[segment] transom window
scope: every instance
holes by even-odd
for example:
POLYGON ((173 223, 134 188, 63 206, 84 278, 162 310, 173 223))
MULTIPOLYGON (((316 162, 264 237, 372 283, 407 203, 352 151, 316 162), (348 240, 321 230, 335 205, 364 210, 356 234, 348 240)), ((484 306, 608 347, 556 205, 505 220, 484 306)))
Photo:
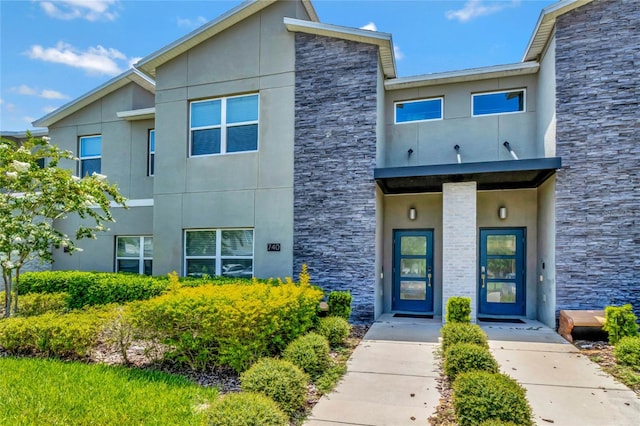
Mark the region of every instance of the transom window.
POLYGON ((259 98, 257 94, 238 96, 190 102, 190 155, 195 156, 254 151, 258 150, 258 120, 259 98))
POLYGON ((87 175, 92 175, 94 172, 100 174, 101 172, 101 145, 102 139, 101 135, 96 135, 92 136, 88 136, 80 137, 79 143, 80 177, 83 177, 87 175))
POLYGON ((155 150, 155 130, 151 129, 153 130, 149 130, 148 143, 148 176, 154 176, 155 150))
POLYGON ((192 276, 201 276, 205 275, 216 276, 242 277, 249 278, 253 276, 254 239, 252 229, 205 229, 201 230, 185 230, 185 274, 192 276))
POLYGON ((443 97, 435 98, 419 100, 396 102, 394 103, 395 109, 395 124, 402 123, 435 120, 439 120, 443 118, 443 97))
POLYGON ((153 244, 153 237, 149 236, 118 236, 116 239, 116 272, 126 272, 150 275, 152 274, 153 244))
POLYGON ((505 91, 477 94, 472 94, 472 115, 477 116, 499 114, 516 113, 525 111, 525 89, 518 89, 520 90, 505 91))

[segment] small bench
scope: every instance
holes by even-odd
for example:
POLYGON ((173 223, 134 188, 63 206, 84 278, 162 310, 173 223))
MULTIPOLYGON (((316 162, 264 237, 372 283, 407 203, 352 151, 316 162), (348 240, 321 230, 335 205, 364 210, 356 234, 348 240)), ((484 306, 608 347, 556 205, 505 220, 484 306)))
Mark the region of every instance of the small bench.
POLYGON ((572 330, 576 327, 589 327, 602 329, 605 319, 605 315, 604 310, 561 310, 560 312, 558 333, 564 338, 571 343, 573 343, 572 330))

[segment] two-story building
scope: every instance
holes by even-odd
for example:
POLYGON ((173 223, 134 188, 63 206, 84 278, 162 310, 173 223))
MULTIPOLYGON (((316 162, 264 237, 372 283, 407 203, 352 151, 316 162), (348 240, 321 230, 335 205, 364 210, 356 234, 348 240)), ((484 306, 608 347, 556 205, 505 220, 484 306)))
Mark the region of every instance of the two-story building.
MULTIPOLYGON (((113 208, 117 222, 95 240, 80 243, 85 250, 72 256, 56 251, 53 268, 165 274, 282 277, 295 275, 306 262, 314 282, 328 290, 350 290, 354 297, 353 320, 370 321, 384 313, 440 316, 449 296, 471 296, 474 318, 532 318, 554 327, 558 310, 567 308, 602 309, 606 304, 633 303, 640 309, 640 109, 638 103, 640 48, 640 1, 563 0, 543 10, 521 63, 398 78, 390 34, 320 23, 310 0, 245 2, 197 30, 144 58, 132 69, 33 123, 48 129, 52 142, 77 153, 78 162, 64 164, 80 175, 95 171, 106 175, 129 200, 129 209, 113 208)), ((71 231, 79 219, 68 219, 57 225, 71 231)))

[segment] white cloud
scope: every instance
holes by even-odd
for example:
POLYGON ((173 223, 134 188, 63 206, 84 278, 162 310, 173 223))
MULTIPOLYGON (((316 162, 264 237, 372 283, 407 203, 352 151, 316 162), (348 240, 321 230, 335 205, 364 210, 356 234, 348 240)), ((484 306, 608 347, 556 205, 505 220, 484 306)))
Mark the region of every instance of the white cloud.
POLYGON ((37 90, 33 88, 23 84, 18 87, 11 88, 11 92, 12 91, 22 95, 29 95, 29 96, 33 95, 37 95, 37 90))
POLYGON ((67 99, 70 97, 69 96, 57 91, 48 89, 43 89, 40 93, 40 97, 41 97, 45 99, 67 99))
POLYGON ((103 20, 112 21, 116 19, 118 15, 111 7, 117 5, 117 0, 58 0, 56 1, 44 1, 40 2, 41 7, 47 15, 53 18, 64 20, 83 19, 90 21, 94 21, 103 20))
POLYGON ((25 53, 32 59, 38 59, 47 62, 57 63, 66 65, 84 70, 91 74, 101 74, 114 76, 124 71, 118 61, 123 61, 128 68, 130 59, 123 53, 113 48, 105 48, 99 45, 95 47, 90 47, 85 51, 81 51, 69 44, 62 42, 58 42, 55 47, 45 48, 39 45, 34 45, 25 53))
POLYGON ((360 28, 360 29, 372 31, 377 31, 377 27, 375 23, 373 22, 369 22, 369 23, 361 27, 360 28))
POLYGON ((69 96, 57 91, 48 89, 44 89, 40 91, 37 89, 24 84, 20 85, 21 86, 11 88, 10 91, 17 93, 21 95, 32 96, 37 96, 46 99, 68 99, 69 96))
POLYGON ((42 108, 42 111, 47 114, 52 112, 58 109, 58 107, 50 106, 46 106, 42 108))
POLYGON ((399 46, 398 46, 394 44, 393 49, 394 49, 394 53, 396 60, 401 60, 405 57, 404 53, 400 50, 399 46))
POLYGON ((4 99, 0 99, 0 105, 4 104, 4 99))
POLYGON ((5 110, 10 111, 14 111, 16 107, 16 105, 11 103, 8 103, 4 105, 5 110))
POLYGON ((36 118, 29 116, 25 116, 24 115, 23 120, 29 124, 31 124, 34 120, 35 122, 36 118))
POLYGON ((468 0, 462 8, 457 10, 450 10, 445 13, 448 20, 457 20, 464 23, 481 16, 489 15, 500 11, 507 8, 518 6, 520 2, 519 0, 515 0, 500 2, 492 2, 488 4, 482 0, 468 0))
POLYGON ((177 17, 177 24, 179 27, 183 27, 187 28, 194 29, 201 26, 207 22, 206 18, 202 16, 199 16, 194 19, 177 17))

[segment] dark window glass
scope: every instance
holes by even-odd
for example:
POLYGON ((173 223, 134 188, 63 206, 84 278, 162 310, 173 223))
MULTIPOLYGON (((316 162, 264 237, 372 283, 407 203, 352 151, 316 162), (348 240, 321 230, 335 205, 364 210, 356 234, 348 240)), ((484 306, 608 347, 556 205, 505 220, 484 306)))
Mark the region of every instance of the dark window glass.
POLYGON ((80 177, 83 177, 87 175, 91 176, 94 172, 100 174, 101 172, 101 159, 100 158, 96 159, 87 159, 81 161, 81 166, 80 177))
POLYGON ((258 136, 258 126, 256 123, 255 125, 237 126, 227 128, 227 152, 231 152, 250 151, 257 150, 258 136))
POLYGON ((125 272, 138 274, 139 272, 139 260, 135 259, 118 259, 118 272, 125 272))
POLYGON ((396 123, 430 120, 442 118, 442 99, 432 99, 428 100, 416 101, 396 103, 395 107, 396 115, 396 123))
POLYGON ((196 276, 201 276, 206 275, 215 276, 216 268, 215 270, 216 260, 214 259, 187 259, 187 275, 196 276))
POLYGON ((191 155, 197 155, 218 154, 221 152, 220 143, 220 128, 213 129, 197 130, 192 131, 192 146, 191 155))
POLYGON ((524 111, 524 93, 523 89, 518 91, 473 95, 473 115, 483 115, 505 113, 524 111))

